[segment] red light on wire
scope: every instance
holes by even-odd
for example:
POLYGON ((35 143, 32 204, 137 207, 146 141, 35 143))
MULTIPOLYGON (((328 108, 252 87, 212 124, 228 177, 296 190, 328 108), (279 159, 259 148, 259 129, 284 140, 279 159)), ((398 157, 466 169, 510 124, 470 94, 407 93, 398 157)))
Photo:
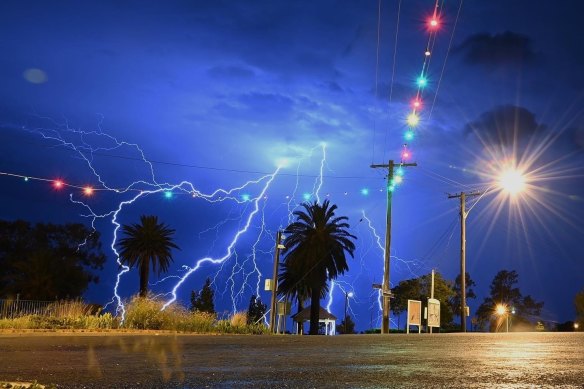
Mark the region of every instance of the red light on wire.
POLYGON ((437 17, 433 17, 429 19, 428 24, 429 28, 433 30, 437 29, 439 27, 440 23, 438 18, 437 17))
POLYGON ((53 187, 56 189, 62 189, 64 186, 65 185, 63 181, 61 180, 54 180, 53 183, 53 187))
POLYGON ((422 101, 418 98, 416 98, 412 100, 411 104, 413 108, 417 109, 421 107, 422 105, 422 101))

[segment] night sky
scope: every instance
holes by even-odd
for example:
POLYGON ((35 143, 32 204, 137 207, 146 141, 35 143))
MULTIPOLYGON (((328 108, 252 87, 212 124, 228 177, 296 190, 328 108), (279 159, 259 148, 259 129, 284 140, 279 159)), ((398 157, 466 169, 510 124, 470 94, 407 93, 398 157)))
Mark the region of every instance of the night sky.
MULTIPOLYGON (((427 19, 434 9, 433 1, 381 1, 381 14, 376 1, 263 1, 228 1, 3 1, 0 7, 0 172, 63 181, 73 185, 117 189, 97 191, 89 199, 76 187, 54 190, 49 182, 0 175, 0 218, 48 222, 80 222, 91 225, 90 213, 109 216, 95 219, 108 259, 99 283, 88 288, 86 300, 104 304, 111 300, 118 266, 110 246, 113 236, 112 214, 121 202, 131 200, 138 192, 127 188, 158 191, 123 206, 116 219, 121 223, 136 223, 141 214, 155 214, 174 229, 181 251, 175 253, 169 279, 152 287, 156 293, 166 293, 202 257, 220 258, 251 215, 250 225, 233 246, 234 252, 221 264, 205 263, 178 288, 178 300, 187 304, 191 289, 200 289, 207 276, 215 280, 217 311, 246 310, 250 296, 259 288, 263 301, 270 302, 262 280, 271 277, 275 231, 288 225, 289 211, 302 201, 330 199, 349 220, 352 233, 358 236, 356 255, 333 292, 332 313, 342 319, 345 290, 356 293, 349 303, 360 331, 380 324, 377 295, 370 285, 382 281, 383 256, 368 220, 384 241, 386 200, 384 172, 369 165, 400 161, 411 98, 415 97, 428 37, 427 19), (193 188, 203 193, 235 188, 273 173, 286 162, 260 199, 267 178, 209 202, 192 194, 193 188), (172 189, 172 199, 161 192, 185 181, 193 184, 172 189)), ((583 236, 584 66, 580 29, 584 5, 571 0, 545 1, 487 1, 445 2, 431 55, 415 139, 407 143, 416 167, 408 168, 393 197, 391 284, 436 270, 453 280, 459 272, 459 202, 446 196, 463 191, 491 189, 469 213, 467 228, 467 270, 476 282, 477 300, 468 302, 474 314, 498 270, 517 270, 522 291, 545 303, 541 319, 561 322, 574 319, 573 297, 584 288, 583 236), (526 174, 527 190, 513 197, 492 188, 500 171, 514 165, 526 174)), ((123 276, 119 292, 125 299, 138 291, 137 270, 123 276)))

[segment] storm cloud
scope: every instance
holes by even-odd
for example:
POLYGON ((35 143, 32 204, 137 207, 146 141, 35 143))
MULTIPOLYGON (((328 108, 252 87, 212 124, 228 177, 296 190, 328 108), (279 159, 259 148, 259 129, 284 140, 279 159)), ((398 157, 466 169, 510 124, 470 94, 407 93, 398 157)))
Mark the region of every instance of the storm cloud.
POLYGON ((532 47, 532 40, 527 36, 509 31, 493 35, 485 33, 474 34, 470 36, 460 45, 453 51, 462 55, 466 63, 472 65, 483 65, 488 67, 492 67, 527 64, 535 62, 537 56, 532 47))
POLYGON ((529 139, 544 128, 541 124, 537 122, 534 114, 526 108, 512 105, 503 105, 494 108, 481 114, 478 118, 466 124, 464 128, 465 134, 474 134, 484 142, 506 146, 529 139))

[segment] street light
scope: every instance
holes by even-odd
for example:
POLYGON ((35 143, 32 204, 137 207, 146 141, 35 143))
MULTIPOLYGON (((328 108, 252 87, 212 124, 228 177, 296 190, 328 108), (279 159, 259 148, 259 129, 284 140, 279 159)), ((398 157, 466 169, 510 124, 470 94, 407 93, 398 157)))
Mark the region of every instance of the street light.
POLYGON ((579 323, 575 322, 574 325, 574 330, 577 331, 578 331, 579 327, 579 323))
POLYGON ((275 250, 274 255, 274 263, 272 283, 272 291, 270 309, 270 332, 275 332, 276 318, 277 294, 278 275, 280 251, 286 248, 282 243, 285 238, 281 231, 277 231, 276 240, 275 250))
POLYGON ((347 317, 348 303, 348 299, 353 297, 354 295, 355 294, 351 291, 349 292, 345 292, 345 301, 344 320, 344 334, 347 334, 347 317))
POLYGON ((508 169, 499 175, 497 182, 486 190, 482 191, 461 192, 453 195, 449 194, 448 198, 460 198, 460 212, 461 234, 460 238, 461 244, 460 256, 461 296, 461 304, 460 308, 461 322, 461 328, 462 332, 466 332, 466 244, 466 219, 469 213, 484 196, 492 191, 494 187, 498 187, 499 189, 508 193, 513 197, 525 189, 525 174, 516 169, 508 169), (475 197, 479 196, 475 203, 466 211, 466 201, 468 197, 475 197))
POLYGON ((509 330, 508 313, 507 307, 506 306, 502 304, 498 304, 496 307, 496 312, 500 317, 504 315, 505 315, 506 321, 506 332, 510 331, 509 330))

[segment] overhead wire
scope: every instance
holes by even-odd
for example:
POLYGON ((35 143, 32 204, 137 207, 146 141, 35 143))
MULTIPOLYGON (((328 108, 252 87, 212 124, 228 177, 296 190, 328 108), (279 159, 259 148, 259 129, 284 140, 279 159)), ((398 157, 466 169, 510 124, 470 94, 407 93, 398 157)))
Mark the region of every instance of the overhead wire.
POLYGON ((434 98, 429 112, 428 121, 431 119, 437 98, 441 83, 445 70, 448 58, 452 45, 454 36, 459 18, 463 4, 464 0, 460 0, 460 1, 453 28, 448 46, 440 75, 438 81, 434 95, 434 98))

